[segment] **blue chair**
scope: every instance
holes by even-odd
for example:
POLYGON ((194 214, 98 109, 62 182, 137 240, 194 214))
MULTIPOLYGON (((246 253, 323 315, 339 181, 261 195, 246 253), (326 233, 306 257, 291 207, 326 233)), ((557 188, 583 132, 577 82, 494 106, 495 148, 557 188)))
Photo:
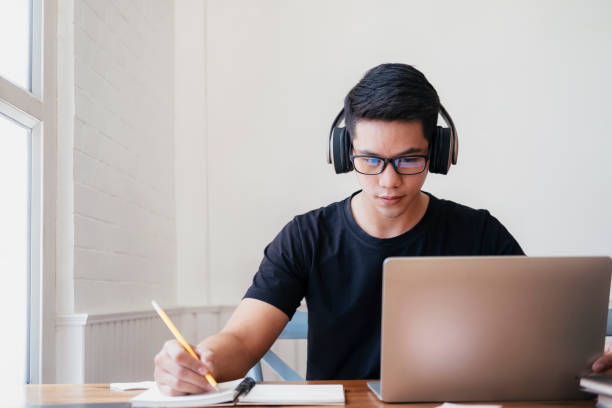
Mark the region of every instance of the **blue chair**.
POLYGON ((606 336, 612 336, 612 309, 608 309, 607 326, 606 332, 606 336))
MULTIPOLYGON (((278 339, 306 339, 308 332, 308 312, 296 312, 291 320, 287 324, 279 336, 278 339)), ((277 374, 285 381, 302 381, 305 380, 290 367, 279 357, 273 351, 268 350, 262 359, 277 374)), ((251 377, 256 381, 263 381, 263 375, 260 361, 253 366, 249 371, 247 375, 251 377)))

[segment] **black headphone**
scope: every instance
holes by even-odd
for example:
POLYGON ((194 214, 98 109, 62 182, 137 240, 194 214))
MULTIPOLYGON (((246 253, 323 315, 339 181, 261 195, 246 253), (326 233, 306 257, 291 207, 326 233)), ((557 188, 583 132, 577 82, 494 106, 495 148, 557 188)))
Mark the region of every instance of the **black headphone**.
MULTIPOLYGON (((431 138, 430 144, 429 173, 447 174, 451 164, 457 164, 458 146, 458 136, 452 118, 441 104, 439 113, 448 127, 437 126, 431 138)), ((351 138, 348 129, 338 126, 344 118, 344 108, 338 114, 333 122, 330 130, 328 147, 327 152, 327 160, 329 164, 333 164, 335 172, 338 174, 353 171, 353 165, 350 158, 352 147, 351 138)))

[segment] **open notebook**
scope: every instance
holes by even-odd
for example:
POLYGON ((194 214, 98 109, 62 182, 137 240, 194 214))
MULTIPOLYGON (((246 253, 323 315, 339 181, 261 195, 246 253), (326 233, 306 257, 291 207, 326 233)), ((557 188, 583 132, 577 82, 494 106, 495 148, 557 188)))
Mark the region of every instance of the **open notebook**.
MULTIPOLYGON (((237 405, 341 405, 345 403, 344 389, 342 385, 271 384, 256 384, 248 394, 240 397, 237 405)), ((132 407, 197 407, 215 405, 232 405, 234 390, 243 379, 219 383, 220 392, 212 392, 203 394, 171 397, 163 394, 155 386, 131 399, 132 407)))

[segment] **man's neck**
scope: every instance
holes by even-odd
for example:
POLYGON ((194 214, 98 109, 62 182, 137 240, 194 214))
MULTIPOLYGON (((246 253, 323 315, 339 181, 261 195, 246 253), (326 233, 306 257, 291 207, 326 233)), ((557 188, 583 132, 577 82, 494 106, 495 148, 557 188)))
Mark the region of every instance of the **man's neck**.
POLYGON ((383 217, 372 205, 367 202, 363 193, 359 193, 353 197, 350 204, 353 217, 360 228, 370 235, 377 238, 392 238, 400 235, 412 229, 424 216, 428 206, 430 197, 421 191, 413 200, 403 214, 394 218, 383 217))

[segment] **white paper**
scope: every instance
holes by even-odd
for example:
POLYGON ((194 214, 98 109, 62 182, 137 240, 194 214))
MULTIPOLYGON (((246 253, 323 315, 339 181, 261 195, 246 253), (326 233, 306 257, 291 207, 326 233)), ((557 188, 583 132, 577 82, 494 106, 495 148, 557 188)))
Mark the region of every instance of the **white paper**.
POLYGON ((472 404, 459 404, 446 402, 435 408, 502 408, 502 405, 494 405, 472 404))
POLYGON ((156 386, 134 397, 130 401, 134 407, 198 407, 226 402, 232 399, 234 390, 241 380, 237 380, 218 384, 219 392, 212 392, 201 394, 178 396, 169 396, 162 393, 156 386))
POLYGON ((306 384, 257 384, 252 391, 240 399, 241 404, 285 405, 325 405, 344 404, 345 400, 343 386, 339 384, 313 385, 306 384))
POLYGON ((115 383, 110 383, 110 391, 118 391, 137 390, 142 389, 144 390, 152 388, 156 383, 153 381, 143 381, 139 382, 115 383))
MULTIPOLYGON (((335 385, 285 384, 257 384, 247 395, 240 398, 239 404, 248 405, 342 405, 345 401, 343 385, 339 384, 335 385)), ((198 407, 210 405, 234 405, 232 404, 223 404, 232 400, 235 389, 242 379, 218 384, 221 392, 213 392, 196 395, 177 396, 175 397, 163 395, 156 386, 132 398, 131 402, 134 407, 198 407)))

